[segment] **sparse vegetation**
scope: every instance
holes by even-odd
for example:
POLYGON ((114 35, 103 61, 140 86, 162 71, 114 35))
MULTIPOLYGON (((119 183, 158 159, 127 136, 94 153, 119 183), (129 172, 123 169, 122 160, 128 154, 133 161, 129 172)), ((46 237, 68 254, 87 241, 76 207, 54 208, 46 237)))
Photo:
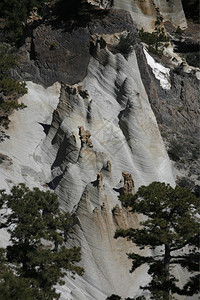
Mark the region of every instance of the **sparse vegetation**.
POLYGON ((19 104, 15 101, 11 100, 5 101, 1 98, 0 99, 0 111, 2 111, 6 113, 10 113, 9 112, 14 109, 16 110, 20 110, 23 109, 27 107, 24 103, 19 104))
POLYGON ((120 53, 124 55, 125 58, 128 58, 128 56, 133 50, 133 49, 135 42, 135 38, 131 32, 127 33, 129 34, 123 35, 121 36, 118 44, 116 48, 120 53))
POLYGON ((183 109, 183 107, 179 107, 177 108, 178 112, 181 112, 183 109))
POLYGON ((10 75, 10 69, 14 67, 18 64, 18 60, 16 55, 15 53, 15 49, 8 44, 6 43, 1 43, 0 46, 0 93, 1 93, 6 96, 16 93, 15 94, 23 95, 27 92, 26 85, 24 82, 21 83, 10 75))
POLYGON ((149 52, 150 52, 157 55, 162 55, 163 52, 165 47, 167 47, 169 44, 169 37, 165 35, 164 28, 160 26, 161 22, 162 21, 158 20, 155 23, 155 31, 151 33, 147 32, 145 32, 143 28, 139 31, 139 36, 142 42, 146 44, 148 44, 147 45, 149 52))
POLYGON ((1 93, 0 102, 0 110, 6 112, 6 113, 13 109, 21 109, 27 107, 23 104, 18 104, 16 99, 20 96, 21 96, 28 92, 26 86, 25 82, 20 82, 16 79, 12 77, 10 73, 10 69, 16 66, 18 62, 17 57, 15 53, 15 49, 8 44, 6 43, 1 43, 0 46, 0 95, 1 93))
POLYGON ((50 46, 50 50, 55 50, 57 47, 57 43, 54 41, 53 41, 50 46))
POLYGON ((184 154, 184 146, 180 143, 178 142, 174 139, 170 141, 169 150, 168 148, 168 153, 170 158, 175 161, 179 161, 184 154))

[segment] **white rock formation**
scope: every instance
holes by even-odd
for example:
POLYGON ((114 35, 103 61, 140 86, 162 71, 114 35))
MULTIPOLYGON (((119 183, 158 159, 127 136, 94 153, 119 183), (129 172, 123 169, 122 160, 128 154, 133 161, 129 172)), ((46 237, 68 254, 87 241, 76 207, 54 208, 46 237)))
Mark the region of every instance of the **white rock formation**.
MULTIPOLYGON (((137 251, 133 244, 122 239, 113 239, 115 230, 120 227, 138 226, 140 220, 121 208, 118 199, 119 194, 123 187, 124 178, 128 171, 132 176, 136 191, 141 184, 146 185, 155 180, 167 182, 174 185, 170 162, 158 129, 157 123, 141 80, 136 57, 134 52, 127 61, 121 54, 114 55, 106 49, 100 49, 97 42, 96 56, 92 58, 88 67, 88 73, 83 82, 73 86, 61 85, 61 93, 58 84, 46 89, 32 83, 28 83, 29 93, 20 100, 27 105, 26 109, 14 113, 7 133, 11 138, 1 143, 1 152, 9 156, 12 164, 1 164, 1 187, 9 188, 15 183, 24 182, 31 186, 40 186, 42 189, 47 182, 53 188, 58 195, 62 208, 72 211, 76 217, 77 223, 74 229, 73 244, 82 246, 82 259, 81 264, 85 269, 85 275, 81 278, 71 279, 66 277, 66 287, 59 288, 63 295, 61 299, 102 300, 112 293, 130 297, 141 294, 139 286, 148 282, 149 278, 145 266, 130 275, 131 262, 126 258, 126 253, 133 250, 137 251), (47 135, 43 132, 43 128, 39 123, 51 125, 50 129, 47 135), (58 103, 59 91, 61 97, 58 103)), ((131 180, 127 174, 130 184, 131 180)))
POLYGON ((36 186, 42 187, 40 186, 45 183, 46 173, 50 174, 50 166, 45 167, 43 163, 41 163, 41 156, 35 153, 39 151, 41 142, 46 136, 43 130, 42 124, 50 125, 52 120, 52 114, 58 103, 60 90, 60 84, 56 82, 53 86, 46 89, 39 85, 37 85, 31 82, 27 82, 28 94, 24 95, 19 101, 25 104, 27 108, 14 112, 10 117, 9 129, 5 133, 10 137, 0 144, 0 153, 7 156, 7 159, 3 161, 0 166, 0 188, 5 188, 8 192, 12 186, 20 182, 24 182, 31 187, 36 186))
POLYGON ((181 0, 168 0, 170 1, 162 0, 114 0, 114 7, 116 8, 123 9, 130 12, 134 20, 140 28, 143 27, 147 31, 153 31, 156 19, 158 16, 162 16, 164 21, 170 21, 175 27, 179 27, 183 29, 187 28, 187 24, 183 10, 181 0))

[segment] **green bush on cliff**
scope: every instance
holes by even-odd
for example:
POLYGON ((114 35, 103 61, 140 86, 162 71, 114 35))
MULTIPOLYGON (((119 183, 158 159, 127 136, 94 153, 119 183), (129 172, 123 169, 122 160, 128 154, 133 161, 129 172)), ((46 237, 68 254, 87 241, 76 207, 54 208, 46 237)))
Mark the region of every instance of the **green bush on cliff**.
POLYGON ((118 52, 119 51, 122 55, 123 54, 125 58, 127 58, 129 54, 133 51, 133 49, 135 42, 135 38, 131 32, 130 31, 127 35, 123 35, 121 36, 118 44, 116 48, 118 52))
POLYGON ((149 52, 154 53, 152 54, 162 55, 164 48, 168 46, 169 38, 165 33, 163 28, 161 27, 160 26, 160 22, 157 20, 155 23, 155 31, 151 32, 153 33, 145 32, 143 28, 139 31, 139 36, 142 42, 146 44, 148 44, 147 45, 149 52))
POLYGON ((24 103, 19 104, 15 101, 12 100, 8 101, 4 101, 2 97, 0 99, 0 110, 1 110, 6 113, 8 113, 12 110, 14 109, 16 110, 23 109, 27 107, 24 103))
POLYGON ((184 147, 181 143, 178 142, 174 139, 170 141, 168 152, 170 158, 175 161, 179 161, 183 156, 185 152, 184 147))
POLYGON ((24 82, 20 83, 19 81, 8 76, 6 76, 0 79, 0 92, 2 92, 6 95, 11 95, 13 93, 21 94, 22 95, 26 93, 27 93, 26 84, 24 82))
POLYGON ((9 44, 5 43, 1 43, 0 46, 0 91, 1 95, 0 100, 0 109, 4 111, 5 112, 7 112, 11 109, 21 109, 25 107, 25 105, 23 104, 18 104, 16 100, 17 96, 21 96, 28 92, 27 91, 27 90, 25 82, 20 82, 16 79, 12 77, 10 73, 10 69, 16 66, 18 62, 17 61, 17 57, 14 52, 14 48, 12 48, 9 44), (13 99, 11 100, 7 100, 8 96, 13 99))

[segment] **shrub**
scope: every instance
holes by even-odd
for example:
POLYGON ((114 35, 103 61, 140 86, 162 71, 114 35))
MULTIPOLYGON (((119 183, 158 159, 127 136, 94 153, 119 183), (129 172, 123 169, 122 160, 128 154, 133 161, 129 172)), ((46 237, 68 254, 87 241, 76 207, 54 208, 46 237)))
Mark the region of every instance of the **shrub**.
POLYGON ((146 44, 148 44, 147 45, 149 52, 154 53, 152 54, 162 55, 164 48, 168 46, 169 38, 170 37, 167 37, 164 31, 164 28, 160 27, 160 22, 156 21, 155 24, 155 31, 151 33, 147 32, 145 32, 143 28, 139 31, 139 36, 142 42, 146 44))
POLYGON ((23 95, 28 92, 27 91, 27 90, 25 82, 22 82, 22 83, 15 79, 11 78, 7 76, 6 76, 1 79, 1 75, 0 77, 0 92, 4 92, 2 93, 7 96, 15 93, 16 94, 23 95))
POLYGON ((131 298, 129 297, 124 300, 145 300, 147 299, 143 296, 140 296, 136 298, 131 298))
POLYGON ((1 43, 0 46, 0 92, 7 96, 7 95, 11 95, 12 93, 16 93, 22 95, 26 93, 27 93, 26 84, 23 82, 21 83, 17 80, 11 77, 10 73, 10 69, 14 67, 18 64, 18 59, 15 53, 15 49, 8 44, 6 43, 1 43))
POLYGON ((163 138, 167 138, 168 135, 167 132, 161 132, 162 139, 163 138))
POLYGON ((194 182, 190 179, 186 177, 182 177, 178 179, 177 184, 178 186, 190 189, 191 190, 192 190, 194 186, 194 182))
POLYGON ((57 43, 54 41, 53 41, 50 46, 50 50, 55 50, 57 47, 57 43))
POLYGON ((13 99, 23 95, 28 92, 27 91, 26 84, 25 82, 20 82, 16 79, 11 77, 10 73, 10 69, 16 66, 18 62, 17 57, 15 54, 15 49, 8 44, 6 43, 1 43, 0 46, 0 92, 2 95, 0 98, 0 109, 6 112, 10 111, 12 109, 21 109, 25 107, 25 105, 23 104, 17 104, 17 101, 11 100, 13 101, 5 101, 6 97, 10 95, 13 99))
POLYGON ((124 55, 125 58, 127 58, 129 54, 133 51, 133 49, 135 42, 135 38, 131 32, 130 31, 127 35, 123 35, 121 36, 118 44, 116 48, 120 53, 124 55))
POLYGON ((175 140, 171 140, 170 143, 168 151, 168 153, 171 159, 175 161, 179 161, 181 157, 182 157, 184 153, 184 149, 183 145, 179 143, 175 140))
POLYGON ((0 104, 0 110, 2 110, 7 113, 14 109, 19 110, 20 108, 20 110, 25 108, 27 107, 24 103, 18 104, 17 102, 10 100, 12 101, 1 101, 0 104))

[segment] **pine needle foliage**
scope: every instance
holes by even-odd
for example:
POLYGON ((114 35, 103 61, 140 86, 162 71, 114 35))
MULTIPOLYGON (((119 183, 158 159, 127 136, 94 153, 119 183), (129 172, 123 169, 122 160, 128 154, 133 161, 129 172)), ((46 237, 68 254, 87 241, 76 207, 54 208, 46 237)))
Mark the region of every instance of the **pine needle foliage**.
POLYGON ((8 113, 14 109, 19 110, 17 109, 22 109, 26 107, 22 102, 22 104, 18 104, 17 102, 17 98, 27 93, 26 83, 24 82, 20 82, 16 79, 11 76, 10 69, 16 67, 18 63, 18 60, 15 52, 15 48, 10 46, 8 43, 0 43, 0 95, 1 93, 0 100, 0 111, 4 113, 8 113))
POLYGON ((18 60, 15 51, 14 47, 12 47, 7 43, 0 43, 0 93, 1 93, 5 96, 7 96, 15 94, 21 96, 28 92, 27 91, 27 90, 25 82, 20 83, 19 81, 13 78, 10 74, 10 69, 15 67, 18 63, 18 60))
MULTIPOLYGON (((10 244, 6 249, 6 263, 10 270, 0 275, 0 291, 5 285, 9 286, 9 280, 13 281, 13 285, 16 280, 16 286, 23 283, 26 291, 30 295, 34 294, 31 299, 41 300, 46 299, 50 300, 59 299, 60 295, 55 291, 55 285, 64 283, 62 279, 68 270, 72 275, 77 273, 82 276, 84 270, 75 264, 81 260, 81 252, 80 247, 66 248, 65 243, 72 227, 73 221, 69 213, 61 213, 59 209, 59 204, 56 195, 50 192, 41 191, 37 188, 31 190, 23 184, 13 187, 10 194, 6 194, 4 190, 0 192, 0 203, 3 210, 1 221, 1 228, 7 228, 10 238, 10 244)), ((22 298, 14 298, 17 300, 22 298)))
POLYGON ((128 34, 122 35, 121 36, 118 45, 116 46, 116 50, 123 54, 126 59, 128 58, 129 54, 131 54, 133 51, 135 43, 136 38, 135 37, 131 32, 126 33, 128 34))
POLYGON ((151 33, 144 31, 143 27, 139 32, 139 36, 142 42, 146 44, 149 51, 150 52, 157 55, 161 56, 163 54, 164 48, 168 47, 169 43, 169 38, 165 33, 164 29, 161 25, 161 20, 157 19, 157 20, 155 23, 155 30, 151 33))
POLYGON ((13 300, 19 299, 22 300, 33 300, 35 291, 33 288, 30 288, 30 282, 25 278, 20 277, 16 275, 13 271, 13 267, 12 269, 7 262, 4 249, 0 249, 0 300, 6 300, 4 299, 13 300))
POLYGON ((6 25, 5 28, 7 41, 13 43, 18 44, 23 34, 23 28, 26 23, 26 22, 33 7, 41 8, 44 4, 45 1, 43 0, 1 0, 0 5, 0 18, 6 19, 5 20, 6 25))
POLYGON ((141 228, 137 229, 130 228, 126 230, 122 229, 117 230, 115 234, 115 238, 122 237, 127 238, 133 242, 142 249, 146 247, 153 250, 157 250, 157 255, 144 256, 133 253, 128 254, 128 257, 133 260, 132 272, 143 264, 148 264, 149 268, 148 273, 152 276, 152 280, 147 287, 142 288, 147 289, 151 292, 153 300, 169 300, 174 293, 190 296, 198 292, 199 287, 198 282, 199 277, 198 273, 200 255, 198 250, 199 242, 199 200, 189 189, 177 186, 173 188, 168 184, 158 182, 154 182, 148 186, 142 186, 135 195, 121 196, 120 200, 124 206, 130 208, 130 210, 146 216, 146 220, 141 223, 141 228), (171 273, 171 267, 175 265, 180 265, 183 269, 187 269, 192 274, 187 284, 181 289, 176 286, 176 280, 171 273))

